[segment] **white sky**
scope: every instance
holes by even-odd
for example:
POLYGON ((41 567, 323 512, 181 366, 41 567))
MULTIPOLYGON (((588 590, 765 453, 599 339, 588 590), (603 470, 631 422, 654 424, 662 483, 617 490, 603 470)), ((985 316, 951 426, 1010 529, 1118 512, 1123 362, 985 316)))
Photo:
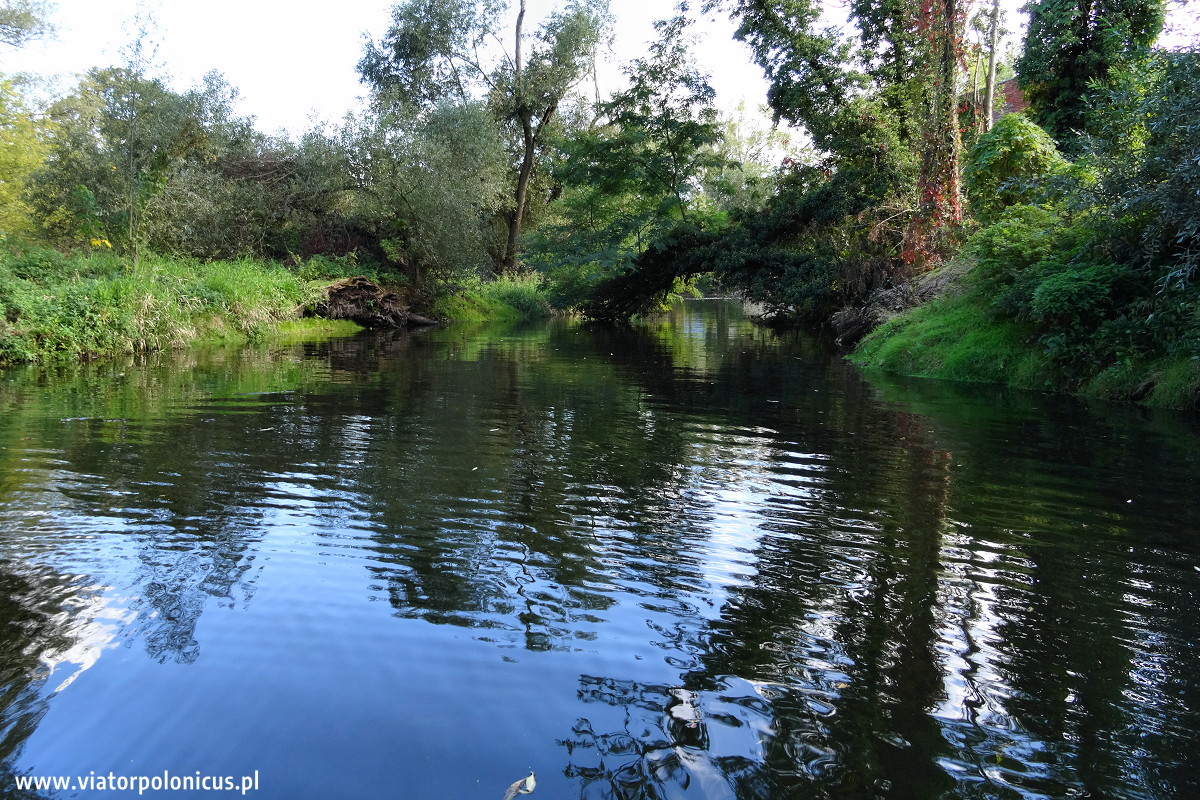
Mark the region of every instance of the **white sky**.
MULTIPOLYGON (((240 112, 256 117, 258 128, 270 133, 282 128, 297 134, 310 127, 310 117, 336 121, 354 107, 366 88, 359 83, 355 66, 362 55, 365 32, 378 39, 387 29, 393 0, 338 0, 334 3, 301 3, 294 0, 164 0, 149 4, 157 24, 150 38, 158 44, 157 58, 176 89, 186 89, 215 68, 240 92, 240 112)), ((31 43, 19 52, 0 52, 0 71, 64 76, 64 87, 72 86, 74 74, 121 62, 121 48, 133 38, 130 21, 138 9, 138 0, 57 0, 58 11, 52 18, 59 30, 55 40, 31 43)), ((751 109, 765 101, 766 86, 759 69, 750 63, 747 48, 731 40, 733 25, 723 15, 706 21, 704 45, 696 51, 705 69, 710 72, 722 107, 733 108, 743 96, 751 109)), ((617 81, 620 64, 645 52, 644 43, 653 38, 652 21, 672 14, 675 0, 610 0, 618 24, 613 43, 614 56, 607 57, 601 65, 601 80, 617 81)), ((553 0, 530 0, 525 29, 533 30, 553 0)))
MULTIPOLYGON (((158 44, 157 58, 176 89, 185 89, 215 68, 240 92, 240 113, 254 116, 261 131, 275 132, 283 127, 295 135, 311 127, 311 118, 336 121, 356 106, 356 99, 365 93, 355 69, 363 50, 364 33, 377 38, 387 30, 392 0, 337 0, 333 3, 305 3, 294 0, 150 0, 157 26, 151 38, 158 44)), ((74 84, 73 76, 92 68, 121 62, 120 48, 132 39, 131 25, 139 0, 57 0, 58 11, 52 18, 59 30, 56 40, 32 43, 19 52, 0 52, 0 72, 27 72, 61 76, 64 90, 74 84)), ((731 40, 733 24, 721 14, 703 22, 704 41, 697 51, 702 67, 711 74, 721 108, 733 109, 742 99, 751 110, 765 101, 766 86, 759 69, 750 63, 746 47, 731 40)), ((611 9, 617 21, 612 54, 602 62, 601 79, 607 89, 616 86, 621 64, 645 52, 644 43, 653 37, 651 21, 672 15, 676 0, 611 0, 611 9)), ((532 30, 554 0, 530 0, 526 28, 532 30)), ((1023 27, 1024 19, 1014 12, 1024 0, 1002 0, 1010 10, 1008 28, 1023 27)), ((1195 26, 1193 12, 1174 11, 1195 26)), ((832 14, 845 6, 836 0, 829 5, 832 14)))

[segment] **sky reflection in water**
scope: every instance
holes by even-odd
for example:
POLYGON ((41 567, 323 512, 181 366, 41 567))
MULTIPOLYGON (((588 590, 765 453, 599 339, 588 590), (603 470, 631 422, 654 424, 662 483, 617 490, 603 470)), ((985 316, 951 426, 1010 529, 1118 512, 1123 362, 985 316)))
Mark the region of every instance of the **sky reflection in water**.
POLYGON ((315 345, 188 353, 135 362, 0 372, 0 748, 5 774, 57 775, 261 772, 260 798, 500 797, 508 785, 534 769, 540 798, 1191 797, 1197 788, 1197 545, 1195 418, 916 381, 867 381, 808 338, 754 329, 732 305, 696 303, 664 320, 621 330, 568 323, 354 338, 315 345))

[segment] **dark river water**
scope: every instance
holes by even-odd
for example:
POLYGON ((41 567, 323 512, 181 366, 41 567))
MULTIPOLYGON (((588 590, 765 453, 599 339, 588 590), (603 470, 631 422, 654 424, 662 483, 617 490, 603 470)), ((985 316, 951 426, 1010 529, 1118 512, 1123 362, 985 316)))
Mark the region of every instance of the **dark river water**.
POLYGON ((0 790, 8 797, 137 797, 138 778, 174 781, 181 791, 146 791, 143 797, 240 797, 242 776, 257 776, 246 797, 501 800, 510 784, 535 771, 535 800, 711 798, 1200 798, 1200 444, 1198 418, 933 382, 868 380, 810 338, 753 328, 734 305, 698 301, 655 323, 614 330, 563 322, 512 328, 462 328, 0 372, 0 790), (236 780, 239 791, 187 791, 180 777, 236 780), (22 790, 17 779, 71 777, 69 788, 22 790))

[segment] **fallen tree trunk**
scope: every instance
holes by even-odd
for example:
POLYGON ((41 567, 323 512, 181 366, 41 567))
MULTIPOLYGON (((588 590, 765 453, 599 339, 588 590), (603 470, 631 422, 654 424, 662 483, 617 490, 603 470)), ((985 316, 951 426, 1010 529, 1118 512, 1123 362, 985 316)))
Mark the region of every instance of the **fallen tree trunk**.
POLYGON ((305 309, 305 315, 336 320, 349 320, 368 328, 402 328, 419 325, 436 325, 436 321, 410 311, 404 299, 396 293, 386 290, 365 277, 359 276, 339 280, 323 288, 321 299, 305 309))

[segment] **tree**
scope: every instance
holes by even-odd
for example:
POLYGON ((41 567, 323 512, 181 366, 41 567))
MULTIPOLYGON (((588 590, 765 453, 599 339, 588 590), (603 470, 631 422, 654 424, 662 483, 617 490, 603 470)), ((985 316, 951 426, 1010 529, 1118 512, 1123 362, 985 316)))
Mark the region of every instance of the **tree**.
POLYGON ((47 153, 48 124, 43 118, 32 114, 16 84, 7 79, 0 79, 0 241, 10 234, 27 232, 31 228, 30 210, 23 196, 28 179, 41 165, 47 153))
POLYGON ((4 0, 0 5, 0 43, 16 48, 21 47, 31 41, 49 36, 54 32, 54 26, 47 20, 54 6, 44 0, 4 0))
POLYGON ((1078 153, 1082 146, 1077 136, 1087 129, 1088 99, 1093 82, 1104 82, 1112 69, 1153 44, 1163 26, 1164 10, 1163 0, 1035 0, 1028 6, 1030 18, 1022 54, 1017 63, 1018 80, 1038 123, 1058 141, 1060 148, 1069 153, 1078 153))
POLYGON ((177 167, 206 144, 205 132, 185 98, 169 90, 160 80, 146 78, 126 68, 108 68, 89 71, 75 93, 53 104, 49 114, 56 123, 46 166, 33 176, 29 195, 47 235, 64 243, 78 243, 80 239, 109 239, 136 260, 147 246, 146 210, 152 199, 164 190, 177 167))
POLYGON ((630 86, 599 105, 595 129, 581 132, 565 144, 565 154, 555 174, 565 187, 556 221, 539 232, 536 244, 542 264, 588 270, 588 284, 639 269, 638 259, 683 228, 704 229, 706 221, 697 210, 702 178, 724 164, 717 149, 723 134, 713 102, 716 95, 689 52, 688 17, 681 15, 654 23, 658 34, 646 57, 635 59, 625 70, 630 86))
POLYGON ((351 212, 371 234, 391 265, 406 275, 410 291, 420 292, 429 276, 446 280, 473 274, 486 267, 488 261, 489 219, 502 206, 508 187, 506 157, 493 119, 481 102, 442 102, 421 115, 411 106, 399 105, 360 121, 351 121, 341 134, 342 142, 330 146, 332 153, 340 149, 347 155, 343 170, 355 180, 351 212))
POLYGON ((607 18, 606 0, 573 0, 562 10, 553 11, 531 38, 525 31, 526 0, 521 0, 512 35, 513 51, 494 54, 490 43, 502 41, 497 23, 502 6, 494 0, 405 0, 394 7, 392 24, 380 43, 370 42, 359 65, 360 74, 381 100, 409 102, 427 111, 449 92, 466 102, 485 89, 489 107, 499 123, 514 130, 516 157, 513 178, 513 201, 507 220, 508 234, 499 269, 508 270, 515 266, 528 200, 529 188, 542 150, 565 95, 588 73, 607 18))
POLYGON ((756 62, 762 68, 769 83, 767 101, 776 118, 806 127, 820 149, 830 150, 830 139, 834 133, 829 122, 851 97, 861 94, 867 88, 868 76, 852 67, 853 44, 835 28, 815 29, 821 13, 818 0, 735 0, 730 13, 738 24, 734 38, 749 45, 756 62))
POLYGON ((657 216, 688 222, 696 183, 705 170, 718 165, 714 147, 721 141, 721 132, 714 102, 715 92, 690 55, 686 31, 690 21, 683 14, 654 23, 660 37, 651 44, 647 57, 635 59, 625 70, 631 84, 598 108, 605 125, 601 135, 580 137, 581 148, 572 155, 582 156, 587 182, 618 185, 655 201, 657 216))
POLYGON ((146 239, 154 251, 205 259, 254 257, 280 259, 317 254, 343 256, 365 242, 365 238, 350 221, 347 212, 349 191, 354 188, 345 169, 345 156, 340 142, 329 140, 318 131, 311 131, 297 142, 260 133, 253 126, 253 120, 234 114, 237 93, 219 73, 209 72, 202 84, 182 94, 182 99, 203 133, 203 148, 191 151, 175 164, 165 188, 150 199, 146 209, 146 239))

